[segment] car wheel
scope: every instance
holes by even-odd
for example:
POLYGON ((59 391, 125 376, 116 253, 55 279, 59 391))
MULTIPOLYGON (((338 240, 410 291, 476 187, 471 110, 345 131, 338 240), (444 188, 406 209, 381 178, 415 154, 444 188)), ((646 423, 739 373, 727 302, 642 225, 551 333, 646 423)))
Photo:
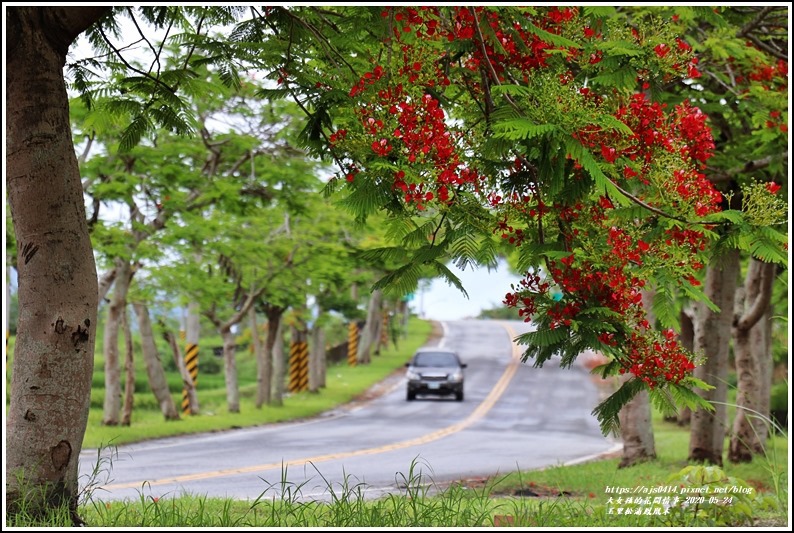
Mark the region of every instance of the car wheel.
POLYGON ((458 401, 463 401, 464 397, 464 394, 462 390, 455 393, 455 400, 458 401))
POLYGON ((406 395, 406 399, 407 401, 411 401, 415 400, 416 396, 415 392, 409 391, 407 391, 406 395))

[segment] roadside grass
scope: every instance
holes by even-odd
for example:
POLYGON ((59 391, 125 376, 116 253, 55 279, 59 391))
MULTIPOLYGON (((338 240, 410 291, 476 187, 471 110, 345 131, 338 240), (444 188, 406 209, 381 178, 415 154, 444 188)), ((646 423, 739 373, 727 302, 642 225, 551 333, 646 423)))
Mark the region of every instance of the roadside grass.
MULTIPOLYGON (((100 494, 88 492, 82 500, 78 511, 89 527, 482 527, 505 526, 544 528, 569 527, 639 528, 652 527, 785 526, 788 522, 788 486, 777 485, 775 477, 787 479, 788 435, 771 437, 767 457, 757 457, 750 463, 735 465, 726 462, 724 468, 686 465, 688 430, 675 424, 654 419, 658 458, 629 468, 619 469, 617 457, 569 465, 559 465, 535 471, 512 472, 485 479, 463 480, 442 486, 419 472, 416 462, 407 465, 400 491, 378 499, 366 498, 364 484, 326 485, 331 497, 321 500, 303 498, 303 487, 289 482, 284 470, 281 481, 266 485, 263 481, 262 493, 255 500, 233 500, 192 495, 170 498, 140 497, 134 500, 103 502, 100 494), (634 512, 617 514, 617 498, 649 498, 652 504, 625 503, 620 507, 634 512), (686 497, 703 495, 702 504, 682 505, 686 497), (658 514, 634 514, 645 509, 658 509, 658 514), (717 502, 708 503, 713 495, 717 502)), ((62 525, 68 525, 68 515, 61 515, 62 525)))
POLYGON ((90 527, 490 527, 494 526, 639 528, 648 527, 785 526, 788 522, 788 487, 777 486, 773 478, 780 476, 787 478, 787 465, 776 459, 789 457, 787 435, 779 435, 770 439, 767 457, 758 457, 750 463, 723 467, 686 466, 688 431, 672 423, 655 421, 658 458, 629 468, 619 469, 617 458, 570 465, 559 465, 535 471, 509 473, 479 480, 463 480, 443 486, 436 485, 431 478, 417 473, 416 462, 406 466, 401 491, 375 500, 366 498, 364 485, 353 483, 327 487, 331 497, 322 501, 302 498, 303 487, 289 482, 285 471, 280 481, 264 487, 256 500, 233 500, 192 495, 155 499, 141 495, 137 500, 104 502, 98 494, 87 494, 78 511, 90 527), (632 509, 634 513, 616 514, 618 505, 609 502, 629 496, 655 499, 679 497, 680 501, 667 504, 623 504, 622 509, 632 509), (704 495, 704 503, 697 505, 681 505, 686 497, 704 495), (659 514, 633 514, 646 508, 659 510, 659 514), (719 503, 707 503, 713 495, 719 503))
MULTIPOLYGON (((397 348, 392 344, 378 355, 371 355, 371 364, 350 366, 344 361, 327 367, 326 386, 315 393, 305 391, 296 393, 285 392, 282 405, 264 405, 260 410, 255 407, 256 385, 256 365, 252 354, 247 351, 237 352, 240 399, 240 413, 228 413, 223 374, 202 374, 200 365, 198 388, 200 414, 195 416, 181 416, 180 420, 165 421, 151 392, 136 392, 135 403, 130 426, 106 426, 101 424, 104 381, 101 357, 95 364, 94 385, 87 429, 82 448, 97 448, 156 438, 212 431, 220 431, 312 417, 349 402, 366 392, 368 388, 401 368, 417 348, 427 343, 432 329, 432 323, 412 317, 408 324, 406 337, 400 339, 397 348)), ((182 381, 174 380, 170 389, 178 407, 181 403, 182 381)), ((145 371, 139 379, 146 380, 145 371)))
MULTIPOLYGON (((521 496, 532 495, 533 505, 528 508, 529 514, 521 515, 526 508, 515 510, 512 514, 525 526, 601 526, 605 527, 690 526, 741 525, 757 520, 786 524, 788 513, 788 438, 787 434, 774 436, 768 439, 766 456, 757 456, 749 463, 734 464, 726 461, 720 470, 716 467, 688 466, 689 430, 655 415, 653 423, 657 458, 628 468, 618 468, 619 457, 599 460, 573 465, 560 465, 529 472, 513 472, 488 479, 461 485, 488 490, 496 501, 509 506, 521 501, 521 496), (657 516, 618 516, 609 512, 609 506, 617 513, 617 498, 659 498, 678 496, 683 501, 689 496, 703 495, 705 500, 696 511, 692 505, 688 512, 657 516), (699 479, 696 475, 678 475, 687 468, 699 470, 707 476, 699 482, 690 481, 699 479), (684 493, 682 487, 699 489, 706 487, 705 491, 684 493), (710 497, 719 498, 720 504, 708 506, 710 497), (724 498, 731 498, 730 503, 724 502, 724 498)), ((636 512, 638 505, 633 503, 622 506, 636 512)))

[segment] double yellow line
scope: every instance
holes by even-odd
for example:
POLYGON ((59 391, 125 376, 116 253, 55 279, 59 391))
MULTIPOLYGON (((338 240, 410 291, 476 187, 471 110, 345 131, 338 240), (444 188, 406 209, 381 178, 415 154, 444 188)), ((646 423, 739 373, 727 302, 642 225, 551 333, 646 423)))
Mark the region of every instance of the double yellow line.
MULTIPOLYGON (((354 457, 378 454, 428 443, 432 442, 461 431, 483 418, 493 407, 505 391, 520 365, 520 349, 517 344, 512 343, 511 359, 502 375, 488 395, 469 416, 462 421, 423 436, 388 445, 354 451, 334 453, 307 458, 234 468, 178 476, 154 480, 112 484, 103 486, 104 489, 111 490, 130 488, 137 488, 143 485, 155 486, 188 482, 242 474, 247 474, 288 467, 299 467, 309 463, 317 463, 354 457)), ((501 324, 507 331, 511 339, 515 339, 516 333, 508 324, 501 324)))

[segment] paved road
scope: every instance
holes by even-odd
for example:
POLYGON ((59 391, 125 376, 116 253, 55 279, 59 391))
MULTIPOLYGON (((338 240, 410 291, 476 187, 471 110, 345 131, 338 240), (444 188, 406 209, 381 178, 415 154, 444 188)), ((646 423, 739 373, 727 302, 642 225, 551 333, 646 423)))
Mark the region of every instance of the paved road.
MULTIPOLYGON (((551 362, 540 370, 518 361, 522 350, 510 341, 529 326, 521 322, 466 320, 443 323, 444 335, 439 344, 457 350, 466 364, 465 400, 429 398, 405 401, 405 380, 401 374, 384 384, 386 393, 362 405, 341 408, 308 421, 157 440, 118 447, 108 479, 100 475, 102 490, 94 492, 94 498, 104 500, 190 494, 251 499, 261 496, 280 498, 285 489, 304 499, 329 499, 332 490, 338 495, 353 487, 370 497, 400 491, 409 477, 419 482, 441 485, 450 481, 580 461, 620 448, 616 442, 603 437, 591 412, 600 399, 598 388, 582 366, 562 370, 551 362)), ((81 472, 86 475, 96 461, 97 450, 84 450, 81 456, 81 472)))

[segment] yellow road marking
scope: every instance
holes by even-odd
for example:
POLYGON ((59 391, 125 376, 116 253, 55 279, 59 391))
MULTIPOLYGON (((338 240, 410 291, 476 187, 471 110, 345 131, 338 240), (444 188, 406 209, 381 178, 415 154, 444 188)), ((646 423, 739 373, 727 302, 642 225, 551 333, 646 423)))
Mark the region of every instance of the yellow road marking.
POLYGON ((478 421, 490 411, 505 391, 520 365, 520 347, 511 341, 516 336, 514 330, 508 324, 502 324, 510 336, 512 347, 511 360, 500 378, 487 396, 469 416, 460 422, 420 437, 392 444, 349 452, 341 452, 306 458, 257 465, 184 475, 147 481, 111 484, 102 487, 107 490, 135 488, 145 485, 154 486, 210 479, 227 476, 252 473, 294 466, 301 466, 307 463, 316 463, 353 457, 377 454, 429 443, 461 431, 478 421))

